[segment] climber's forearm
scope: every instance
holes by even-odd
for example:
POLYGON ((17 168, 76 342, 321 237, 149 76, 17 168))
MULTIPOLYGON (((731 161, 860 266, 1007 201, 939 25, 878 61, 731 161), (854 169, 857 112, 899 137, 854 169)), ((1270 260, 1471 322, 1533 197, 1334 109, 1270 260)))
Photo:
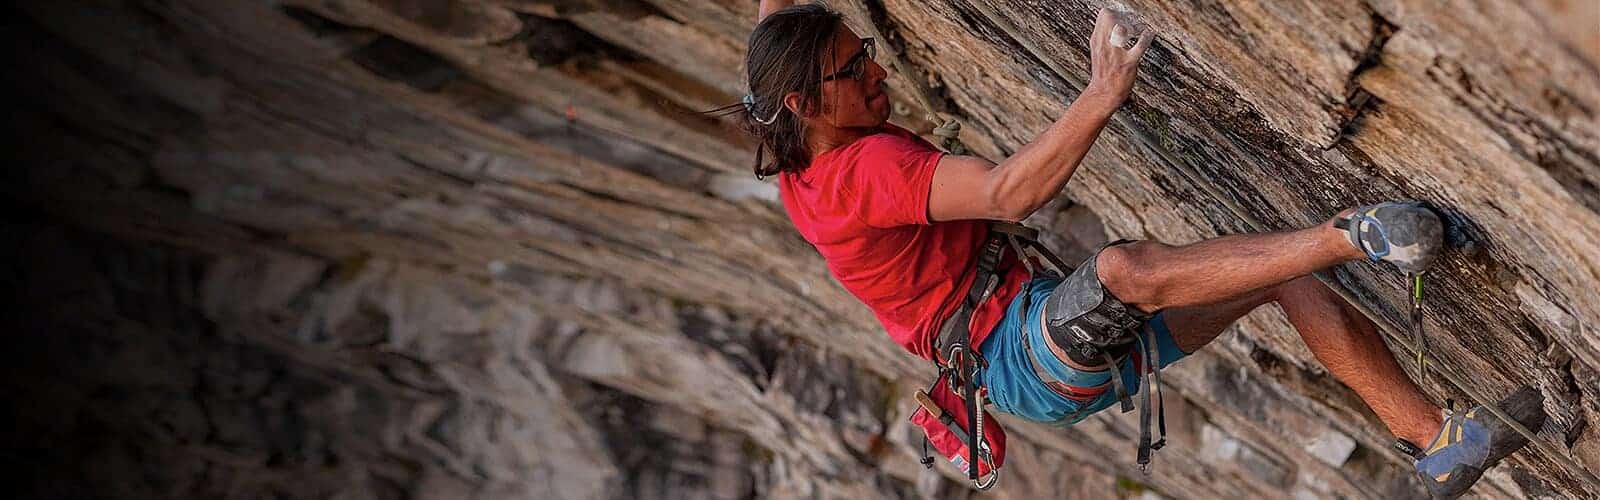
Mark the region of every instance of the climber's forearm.
POLYGON ((991 170, 990 195, 1006 219, 1019 220, 1026 217, 1055 197, 1070 179, 1122 100, 1115 93, 1103 91, 1092 84, 1069 107, 1064 114, 1043 133, 991 170))
POLYGON ((758 22, 772 13, 787 7, 791 6, 795 3, 794 0, 761 0, 759 4, 758 13, 758 22))

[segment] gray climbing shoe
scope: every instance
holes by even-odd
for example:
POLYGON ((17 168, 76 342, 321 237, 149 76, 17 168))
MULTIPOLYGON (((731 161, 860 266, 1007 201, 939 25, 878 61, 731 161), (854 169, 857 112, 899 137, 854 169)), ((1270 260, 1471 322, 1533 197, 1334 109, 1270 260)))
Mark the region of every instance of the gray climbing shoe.
POLYGON ((1443 248, 1443 224, 1437 214, 1419 202, 1386 202, 1357 208, 1353 213, 1335 220, 1335 227, 1346 230, 1351 243, 1366 254, 1373 262, 1384 261, 1392 263, 1404 273, 1421 273, 1431 265, 1443 248))
MULTIPOLYGON (((1465 493, 1487 469, 1527 444, 1527 439, 1485 408, 1478 406, 1462 412, 1453 412, 1446 420, 1440 432, 1416 463, 1417 474, 1432 497, 1439 499, 1454 499, 1465 493)), ((1501 401, 1497 406, 1518 422, 1536 432, 1543 424, 1542 396, 1535 390, 1524 388, 1501 401)))

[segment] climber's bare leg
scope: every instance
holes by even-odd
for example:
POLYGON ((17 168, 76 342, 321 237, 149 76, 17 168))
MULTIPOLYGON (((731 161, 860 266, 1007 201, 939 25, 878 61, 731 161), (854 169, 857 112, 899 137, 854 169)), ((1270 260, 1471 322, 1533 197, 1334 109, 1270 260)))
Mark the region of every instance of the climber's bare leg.
POLYGON ((1347 240, 1346 231, 1333 227, 1330 221, 1314 227, 1291 231, 1226 236, 1178 247, 1151 241, 1144 241, 1110 247, 1099 253, 1096 263, 1098 274, 1107 289, 1124 302, 1149 312, 1175 307, 1215 303, 1243 297, 1252 292, 1265 289, 1324 268, 1365 256, 1347 240))
POLYGON ((1440 409, 1427 398, 1402 369, 1380 336, 1372 322, 1322 282, 1312 277, 1305 277, 1279 287, 1277 301, 1318 361, 1340 381, 1355 391, 1397 437, 1425 445, 1436 436, 1442 423, 1440 409))
POLYGON ((1211 341, 1235 321, 1262 304, 1276 301, 1320 363, 1339 380, 1357 393, 1394 435, 1423 445, 1433 439, 1441 425, 1440 410, 1426 398, 1401 368, 1379 336, 1374 325, 1329 288, 1314 277, 1303 276, 1282 284, 1218 304, 1172 308, 1164 312, 1164 318, 1177 346, 1185 352, 1193 352, 1211 341))

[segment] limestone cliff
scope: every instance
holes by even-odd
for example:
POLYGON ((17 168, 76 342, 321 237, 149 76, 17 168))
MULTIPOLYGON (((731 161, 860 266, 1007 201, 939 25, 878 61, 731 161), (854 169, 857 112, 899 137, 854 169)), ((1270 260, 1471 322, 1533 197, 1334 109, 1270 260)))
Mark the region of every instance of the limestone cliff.
MULTIPOLYGON (((788 225, 770 184, 751 179, 749 141, 698 111, 737 101, 744 39, 755 15, 752 0, 77 0, 8 6, 11 163, 4 183, 10 301, 26 314, 10 315, 6 454, 22 497, 667 498, 970 496, 948 467, 923 470, 908 396, 932 371, 898 349, 788 225)), ((1534 446, 1491 472, 1474 493, 1484 497, 1599 497, 1600 439, 1586 427, 1600 412, 1600 4, 1588 1, 1276 1, 1132 0, 1118 5, 1161 31, 1134 93, 1059 200, 1029 221, 1070 257, 1112 236, 1184 243, 1222 234, 1300 227, 1354 204, 1398 197, 1429 200, 1449 215, 1455 252, 1429 277, 1428 342, 1436 365, 1465 379, 1430 374, 1425 389, 1438 400, 1495 397, 1527 384, 1543 392, 1549 419, 1534 446)), ((1263 310, 1167 374, 1174 439, 1148 477, 1132 468, 1134 421, 1108 412, 1067 430, 1006 421, 1015 442, 996 498, 1169 496, 1178 498, 1413 497, 1421 491, 1374 416, 1319 367, 1276 310, 1263 310)), ((1086 40, 1098 1, 837 0, 857 32, 880 37, 896 94, 896 122, 927 132, 926 106, 963 121, 965 142, 994 159, 1018 148, 1063 111, 1087 75, 1086 40)), ((1403 322, 1402 279, 1385 268, 1352 263, 1325 276, 1393 330, 1403 322)))

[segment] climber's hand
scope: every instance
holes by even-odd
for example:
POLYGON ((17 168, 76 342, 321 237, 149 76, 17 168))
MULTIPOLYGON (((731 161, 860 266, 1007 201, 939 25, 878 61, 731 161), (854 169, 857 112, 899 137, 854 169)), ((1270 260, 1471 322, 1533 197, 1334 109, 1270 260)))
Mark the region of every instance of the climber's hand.
POLYGON ((1113 12, 1105 8, 1100 8, 1095 27, 1090 39, 1091 75, 1088 90, 1103 92, 1119 104, 1129 96, 1137 76, 1138 63, 1155 36, 1155 29, 1146 29, 1132 46, 1131 29, 1118 22, 1113 12))

